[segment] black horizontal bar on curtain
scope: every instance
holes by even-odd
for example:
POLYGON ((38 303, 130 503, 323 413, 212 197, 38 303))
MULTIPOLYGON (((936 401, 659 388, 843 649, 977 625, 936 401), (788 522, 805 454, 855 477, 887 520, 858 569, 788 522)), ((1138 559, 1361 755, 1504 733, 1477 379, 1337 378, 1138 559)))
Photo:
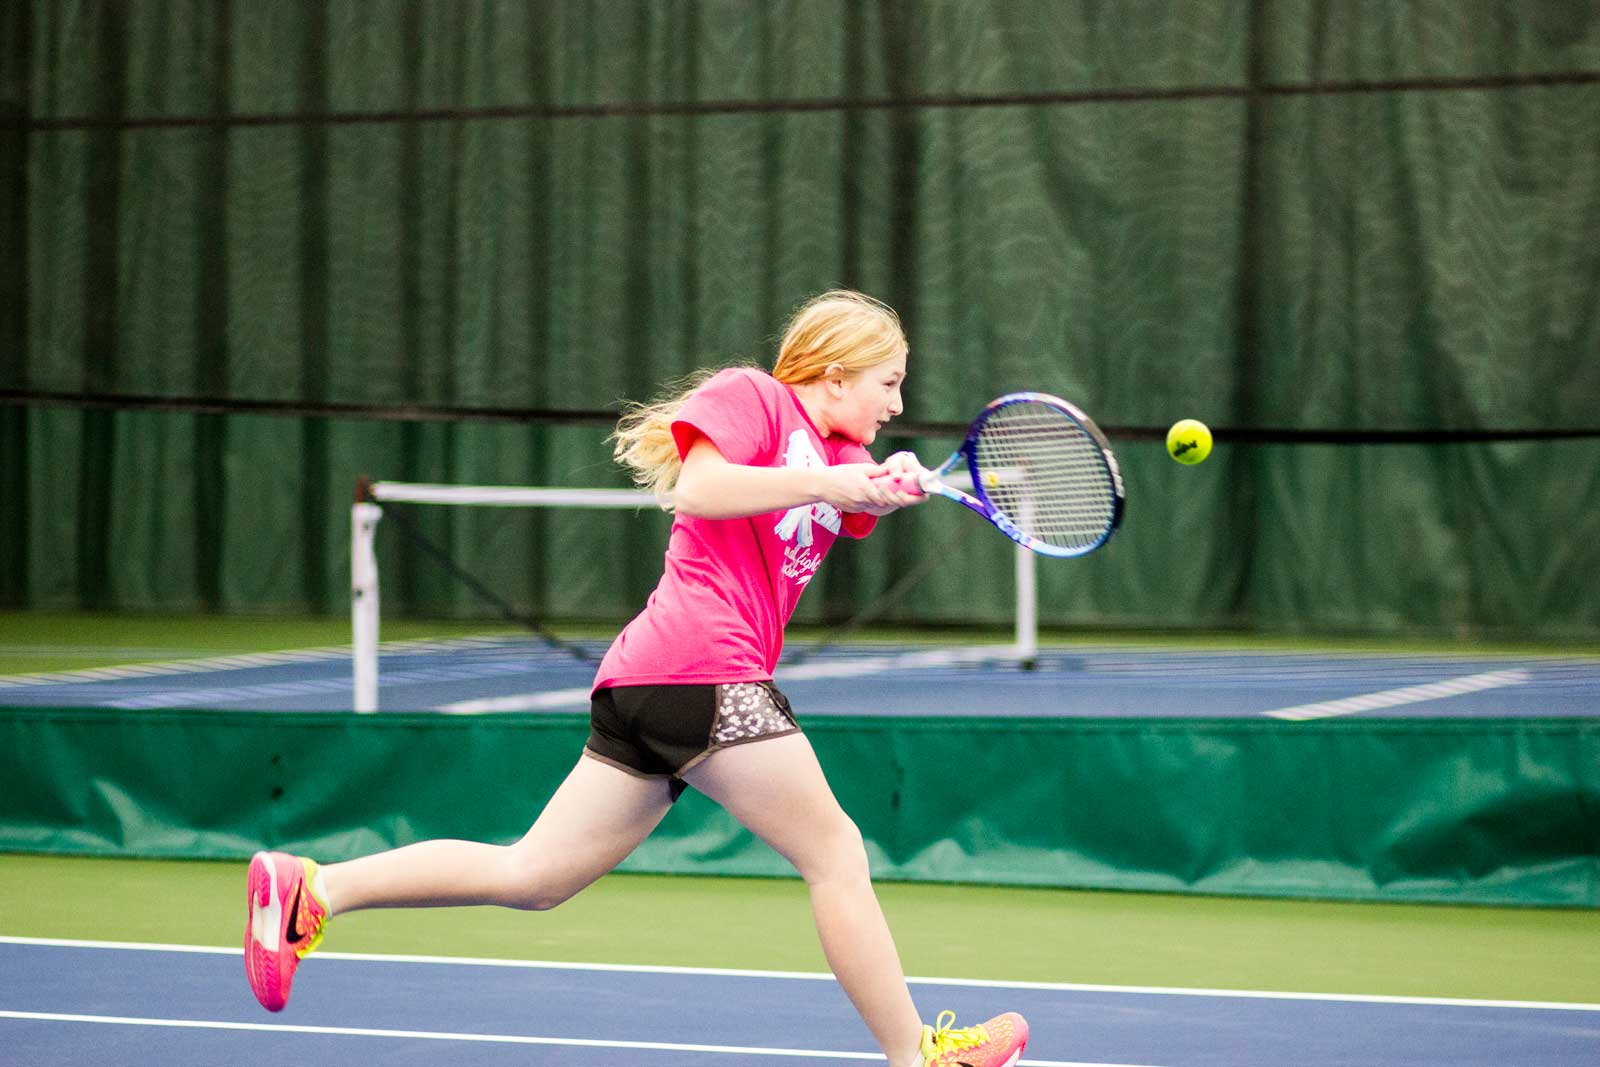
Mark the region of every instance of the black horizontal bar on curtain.
POLYGON ((632 101, 590 105, 518 105, 378 111, 310 111, 216 115, 176 115, 143 116, 85 115, 52 118, 4 119, 0 127, 39 132, 98 129, 170 129, 222 127, 382 124, 427 122, 711 115, 1014 107, 1309 96, 1507 90, 1600 84, 1600 71, 1570 71, 1474 77, 1339 81, 1107 89, 979 95, 929 94, 892 98, 875 97, 657 102, 632 101))
MULTIPOLYGON (((344 418, 383 421, 453 423, 492 422, 527 424, 609 426, 621 416, 621 409, 569 409, 498 407, 395 405, 166 396, 70 393, 5 389, 0 390, 0 406, 63 407, 182 414, 262 415, 301 418, 344 418)), ((1212 426, 1218 442, 1236 444, 1427 445, 1587 439, 1600 439, 1600 425, 1591 427, 1387 429, 1212 426)), ((881 437, 958 437, 965 434, 968 423, 952 421, 899 421, 881 430, 881 437)), ((1124 440, 1164 440, 1168 426, 1108 425, 1100 427, 1111 437, 1124 440)))

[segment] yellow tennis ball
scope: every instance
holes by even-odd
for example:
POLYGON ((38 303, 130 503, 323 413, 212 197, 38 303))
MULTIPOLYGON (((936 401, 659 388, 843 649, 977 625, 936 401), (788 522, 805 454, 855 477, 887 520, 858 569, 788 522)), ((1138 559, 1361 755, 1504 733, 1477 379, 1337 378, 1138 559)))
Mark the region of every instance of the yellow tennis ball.
POLYGON ((1204 423, 1193 419, 1184 419, 1173 424, 1167 433, 1166 446, 1169 453, 1179 463, 1190 465, 1201 463, 1209 456, 1213 443, 1211 431, 1204 423))

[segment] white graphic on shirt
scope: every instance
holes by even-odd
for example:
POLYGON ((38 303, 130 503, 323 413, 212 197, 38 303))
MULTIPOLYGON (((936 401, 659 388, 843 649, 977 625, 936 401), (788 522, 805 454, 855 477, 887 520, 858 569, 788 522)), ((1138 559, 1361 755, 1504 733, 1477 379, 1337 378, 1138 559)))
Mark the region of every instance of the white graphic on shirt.
MULTIPOLYGON (((775 535, 786 542, 792 542, 786 549, 782 575, 803 585, 810 580, 822 562, 822 553, 807 551, 814 541, 812 524, 816 523, 837 536, 842 526, 842 516, 838 509, 822 501, 788 509, 774 528, 775 535)), ((797 429, 791 433, 784 455, 784 467, 792 469, 820 468, 827 465, 817 452, 805 430, 797 429)))

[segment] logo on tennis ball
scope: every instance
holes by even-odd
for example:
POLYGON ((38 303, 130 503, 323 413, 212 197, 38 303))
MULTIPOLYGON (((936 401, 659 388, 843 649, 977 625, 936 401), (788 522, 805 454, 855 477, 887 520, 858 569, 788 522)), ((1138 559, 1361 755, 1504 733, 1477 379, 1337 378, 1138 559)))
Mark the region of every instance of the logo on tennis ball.
POLYGON ((1167 450, 1174 460, 1185 465, 1197 464, 1207 459, 1212 447, 1212 436, 1205 424, 1193 419, 1185 419, 1176 423, 1169 429, 1166 439, 1167 450))

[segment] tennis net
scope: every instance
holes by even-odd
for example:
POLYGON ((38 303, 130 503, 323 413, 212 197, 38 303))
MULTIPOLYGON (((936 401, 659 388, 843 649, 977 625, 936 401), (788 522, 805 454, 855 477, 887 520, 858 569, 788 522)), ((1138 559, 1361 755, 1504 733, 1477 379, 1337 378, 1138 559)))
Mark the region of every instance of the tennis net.
MULTIPOLYGON (((385 514, 384 504, 458 507, 525 508, 655 511, 659 505, 654 495, 646 490, 460 485, 361 480, 351 512, 351 602, 354 711, 368 713, 379 710, 380 561, 377 550, 378 527, 385 514)), ((1015 644, 996 651, 995 659, 1014 659, 1025 668, 1033 667, 1038 652, 1037 589, 1034 554, 1020 547, 1015 550, 1015 644)), ((505 617, 539 634, 544 640, 581 658, 590 658, 582 647, 568 643, 453 562, 448 555, 427 542, 391 508, 413 540, 505 617)), ((895 591, 890 590, 840 629, 845 634, 874 616, 895 591)), ((970 490, 970 482, 963 474, 946 480, 955 487, 970 490)), ((913 582, 917 576, 914 571, 906 576, 913 582)))

